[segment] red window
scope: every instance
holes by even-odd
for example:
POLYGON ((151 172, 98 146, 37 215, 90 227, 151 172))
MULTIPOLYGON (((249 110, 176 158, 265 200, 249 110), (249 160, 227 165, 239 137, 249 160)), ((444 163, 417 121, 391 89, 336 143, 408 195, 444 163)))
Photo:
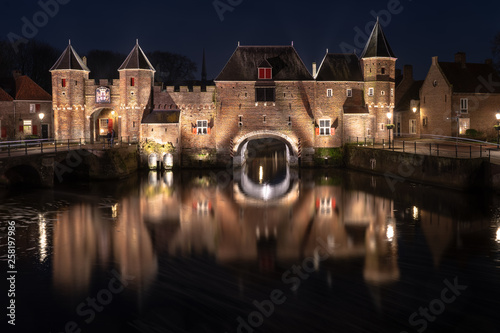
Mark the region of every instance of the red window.
POLYGON ((130 83, 131 86, 135 86, 135 78, 131 78, 130 83))
POLYGON ((35 106, 36 112, 40 112, 41 108, 41 105, 39 104, 35 104, 35 106))
POLYGON ((272 77, 272 69, 270 68, 259 68, 259 79, 271 79, 272 77))
POLYGON ((62 79, 61 83, 62 87, 66 87, 66 79, 62 79))

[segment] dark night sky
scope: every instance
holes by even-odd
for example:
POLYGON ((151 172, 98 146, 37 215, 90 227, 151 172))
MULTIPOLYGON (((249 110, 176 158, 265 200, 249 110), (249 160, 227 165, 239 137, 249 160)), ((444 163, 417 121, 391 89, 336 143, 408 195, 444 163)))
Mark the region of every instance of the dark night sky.
MULTIPOLYGON (((221 21, 213 5, 214 0, 197 1, 191 0, 133 1, 58 0, 65 4, 59 6, 58 13, 49 18, 47 23, 39 28, 34 38, 47 42, 62 50, 70 38, 75 49, 81 55, 92 49, 101 49, 127 53, 131 50, 137 37, 144 51, 159 50, 185 54, 201 66, 202 49, 206 48, 208 75, 210 79, 218 75, 240 40, 242 45, 287 45, 292 41, 309 70, 313 61, 320 63, 327 47, 332 52, 342 52, 340 44, 361 51, 365 36, 357 36, 356 29, 364 31, 366 26, 375 20, 371 13, 387 10, 389 4, 394 5, 398 0, 382 1, 355 0, 350 1, 236 0, 219 0, 220 2, 238 4, 223 14, 225 20, 221 21)), ((413 64, 416 78, 423 79, 431 62, 431 57, 437 55, 443 61, 452 61, 455 51, 467 52, 467 60, 471 62, 482 62, 487 58, 491 58, 491 41, 496 33, 500 31, 500 2, 496 0, 470 2, 445 0, 401 0, 396 13, 390 15, 380 14, 382 26, 392 48, 398 58, 397 68, 409 63, 413 64)), ((0 14, 0 31, 5 39, 10 32, 22 35, 23 16, 33 23, 33 17, 44 18, 40 13, 41 7, 33 0, 2 0, 2 10, 0 14)))

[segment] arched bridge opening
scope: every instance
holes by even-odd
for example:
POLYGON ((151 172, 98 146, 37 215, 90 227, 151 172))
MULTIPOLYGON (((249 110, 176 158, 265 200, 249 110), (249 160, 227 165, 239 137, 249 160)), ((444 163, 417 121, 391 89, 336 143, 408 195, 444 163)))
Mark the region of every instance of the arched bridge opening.
POLYGON ((33 166, 27 165, 17 165, 6 170, 3 175, 3 183, 7 186, 12 188, 27 187, 38 187, 42 186, 41 178, 39 172, 33 166))
POLYGON ((298 164, 297 146, 292 140, 292 139, 280 133, 277 133, 264 131, 247 134, 236 141, 234 156, 234 166, 238 167, 243 166, 255 158, 272 158, 285 161, 290 166, 297 166, 298 164))

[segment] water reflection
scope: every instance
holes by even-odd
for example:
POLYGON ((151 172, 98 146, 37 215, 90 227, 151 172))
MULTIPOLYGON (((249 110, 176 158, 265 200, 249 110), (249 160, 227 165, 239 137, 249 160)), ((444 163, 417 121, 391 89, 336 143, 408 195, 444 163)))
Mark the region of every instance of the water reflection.
MULTIPOLYGON (((31 212, 33 222, 18 237, 25 237, 25 248, 34 248, 41 264, 51 262, 51 283, 58 296, 78 303, 95 293, 99 283, 113 268, 123 276, 133 276, 127 288, 137 296, 135 302, 146 307, 157 296, 163 303, 175 294, 180 300, 169 305, 164 311, 195 302, 202 303, 201 308, 221 306, 229 323, 228 333, 241 311, 231 308, 237 304, 252 306, 248 299, 263 299, 275 288, 289 288, 280 283, 283 272, 305 261, 311 266, 311 282, 289 299, 300 313, 319 304, 316 298, 320 294, 331 307, 328 311, 344 311, 332 303, 346 284, 353 294, 343 296, 362 304, 361 310, 373 306, 381 313, 387 310, 387 290, 397 290, 388 298, 390 304, 402 304, 409 300, 415 300, 409 309, 404 310, 403 325, 407 324, 408 315, 426 301, 406 290, 399 298, 399 288, 439 275, 439 289, 443 280, 440 269, 448 273, 455 261, 466 262, 474 250, 483 258, 491 252, 490 244, 497 252, 500 235, 497 220, 485 214, 484 201, 459 193, 408 185, 393 192, 384 179, 356 173, 336 171, 331 172, 281 169, 271 165, 273 177, 266 178, 262 160, 257 162, 255 175, 235 174, 233 182, 218 184, 210 174, 182 172, 151 172, 127 190, 118 189, 105 195, 84 197, 77 196, 63 208, 57 208, 57 213, 31 212), (277 191, 277 197, 253 195, 244 184, 247 178, 257 190, 267 185, 277 185, 288 178, 289 182, 284 193, 277 191), (326 260, 319 255, 318 245, 328 253, 326 260), (328 294, 328 290, 335 290, 335 295, 328 294)), ((174 316, 177 312, 168 315, 163 312, 157 317, 174 316)), ((31 254, 26 252, 19 255, 28 259, 31 254)), ((19 216, 12 206, 8 210, 19 216)), ((349 307, 357 313, 360 307, 349 307)))

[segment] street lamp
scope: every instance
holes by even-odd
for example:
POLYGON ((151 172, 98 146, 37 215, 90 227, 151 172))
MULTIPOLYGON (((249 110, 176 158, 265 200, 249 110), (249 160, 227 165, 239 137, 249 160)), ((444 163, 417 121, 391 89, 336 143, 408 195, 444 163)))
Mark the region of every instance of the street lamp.
POLYGON ((42 140, 43 138, 42 123, 43 120, 45 115, 44 113, 39 113, 38 116, 40 120, 40 130, 42 135, 41 136, 42 140))
POLYGON ((494 127, 497 131, 497 149, 499 148, 500 144, 500 112, 498 113, 496 113, 497 125, 494 126, 494 127))
POLYGON ((391 124, 392 113, 391 112, 387 112, 388 124, 386 125, 389 132, 389 150, 391 147, 391 130, 394 126, 395 125, 391 124))

